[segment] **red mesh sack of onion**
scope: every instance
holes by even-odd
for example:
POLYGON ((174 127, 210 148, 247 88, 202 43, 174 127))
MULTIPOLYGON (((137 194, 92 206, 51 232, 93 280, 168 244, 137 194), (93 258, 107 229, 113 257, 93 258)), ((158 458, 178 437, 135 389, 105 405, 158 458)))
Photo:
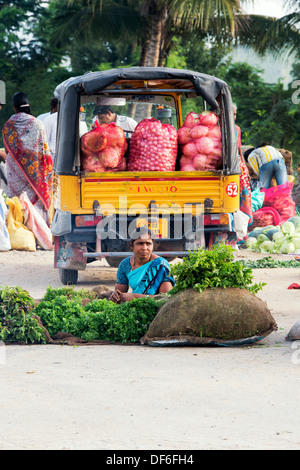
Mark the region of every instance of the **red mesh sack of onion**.
POLYGON ((96 121, 96 127, 91 131, 83 135, 80 142, 81 168, 87 172, 113 172, 126 170, 126 161, 124 156, 128 146, 123 129, 114 123, 106 124, 100 124, 96 121))
POLYGON ((130 141, 128 164, 127 169, 130 171, 171 171, 175 170, 175 165, 177 157, 178 146, 177 131, 171 124, 164 124, 154 118, 142 120, 136 127, 130 141))
POLYGON ((180 171, 209 170, 215 170, 222 167, 222 142, 221 131, 219 125, 219 118, 214 112, 205 111, 200 114, 191 111, 187 116, 182 127, 178 129, 178 140, 182 153, 180 160, 180 171))

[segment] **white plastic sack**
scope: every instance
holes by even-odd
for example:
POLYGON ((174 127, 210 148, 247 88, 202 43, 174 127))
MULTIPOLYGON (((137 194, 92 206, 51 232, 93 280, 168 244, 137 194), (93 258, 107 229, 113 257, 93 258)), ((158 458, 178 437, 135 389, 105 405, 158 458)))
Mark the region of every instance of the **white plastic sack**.
POLYGON ((239 210, 233 213, 233 228, 236 233, 238 238, 242 239, 247 235, 248 231, 249 216, 241 211, 239 210))
POLYGON ((51 231, 47 224, 41 215, 38 211, 33 205, 30 201, 25 191, 19 197, 21 203, 24 210, 24 224, 34 235, 38 243, 43 249, 48 250, 53 250, 53 244, 51 231))
POLYGON ((2 194, 2 190, 0 190, 0 251, 9 251, 11 250, 11 246, 9 234, 6 224, 6 219, 8 211, 2 194))

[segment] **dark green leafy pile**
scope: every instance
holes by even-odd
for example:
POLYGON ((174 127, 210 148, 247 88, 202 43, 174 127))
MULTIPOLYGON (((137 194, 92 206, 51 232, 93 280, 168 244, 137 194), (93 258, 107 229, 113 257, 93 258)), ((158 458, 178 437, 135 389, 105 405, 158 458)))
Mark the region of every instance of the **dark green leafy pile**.
POLYGON ((114 342, 137 342, 146 332, 150 324, 156 315, 159 308, 165 300, 158 301, 151 298, 144 297, 135 299, 121 304, 116 304, 107 300, 95 300, 85 306, 84 330, 80 336, 86 340, 97 339, 106 340, 114 342))
POLYGON ((269 256, 256 260, 241 260, 240 262, 245 266, 249 267, 253 269, 260 268, 300 268, 300 261, 294 260, 296 259, 286 261, 274 259, 270 256, 269 256))
POLYGON ((37 319, 33 318, 34 305, 34 301, 30 296, 28 292, 19 287, 13 287, 7 286, 0 288, 0 340, 6 343, 11 343, 15 342, 22 343, 45 343, 46 339, 44 334, 44 330, 38 325, 37 319))
POLYGON ((89 341, 96 340, 107 340, 113 342, 136 342, 145 334, 151 322, 157 313, 159 307, 165 300, 158 301, 148 297, 140 298, 120 304, 116 304, 105 299, 95 299, 85 305, 82 304, 82 298, 89 298, 85 293, 76 292, 73 288, 68 288, 67 295, 56 295, 61 293, 54 289, 48 288, 45 296, 35 309, 35 313, 41 318, 43 324, 52 337, 57 333, 61 331, 71 334, 75 336, 89 341))
POLYGON ((53 288, 49 286, 41 302, 35 308, 35 314, 41 318, 43 324, 51 336, 55 335, 59 331, 67 332, 76 336, 78 331, 80 330, 81 316, 84 312, 84 308, 82 304, 82 299, 87 298, 91 300, 95 299, 96 293, 93 292, 86 289, 82 289, 77 291, 72 287, 53 288))
POLYGON ((54 300, 57 296, 63 296, 67 298, 67 299, 76 300, 82 300, 83 298, 87 298, 92 300, 96 298, 97 294, 93 291, 86 289, 83 288, 76 291, 73 286, 69 286, 58 288, 52 288, 50 285, 47 289, 45 294, 43 298, 43 301, 50 301, 54 300))
POLYGON ((52 338, 57 332, 62 331, 78 336, 77 334, 79 330, 80 332, 81 316, 85 311, 80 299, 73 299, 63 295, 59 295, 50 300, 44 300, 35 307, 35 314, 39 316, 44 326, 48 331, 52 338))
POLYGON ((224 244, 214 245, 211 250, 200 249, 190 253, 188 257, 184 258, 182 263, 179 263, 172 266, 172 272, 176 280, 176 284, 171 292, 172 294, 189 288, 193 288, 201 292, 207 288, 215 288, 219 287, 224 288, 232 287, 241 288, 245 288, 254 294, 261 290, 265 283, 252 284, 253 277, 251 268, 246 266, 239 261, 234 261, 234 253, 232 247, 224 244))

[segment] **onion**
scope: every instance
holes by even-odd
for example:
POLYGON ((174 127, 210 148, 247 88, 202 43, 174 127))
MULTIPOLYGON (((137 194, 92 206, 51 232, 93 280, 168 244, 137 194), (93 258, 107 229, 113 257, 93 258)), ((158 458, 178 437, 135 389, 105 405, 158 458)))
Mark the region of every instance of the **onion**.
POLYGON ((194 127, 190 130, 190 135, 192 138, 193 139, 197 139, 207 135, 209 131, 209 128, 205 126, 199 125, 198 125, 194 127))
POLYGON ((197 149, 196 143, 192 142, 190 142, 183 146, 182 151, 185 156, 189 158, 193 158, 195 156, 199 153, 197 149))
POLYGON ((199 116, 198 114, 194 112, 190 112, 186 117, 184 123, 184 127, 192 128, 195 126, 199 125, 199 116))
POLYGON ((207 169, 207 155, 199 154, 193 159, 193 166, 198 170, 203 170, 207 169))
POLYGON ((102 151, 99 154, 100 161, 105 168, 114 168, 118 166, 120 162, 121 157, 120 152, 113 148, 107 148, 102 151))
POLYGON ((105 171, 105 168, 101 163, 97 154, 91 154, 85 158, 82 164, 83 170, 87 172, 100 172, 105 171))
POLYGON ((207 136, 213 139, 219 139, 217 140, 221 141, 221 128, 220 130, 219 126, 214 126, 210 128, 209 129, 207 136))
POLYGON ((199 116, 199 123, 203 125, 209 127, 215 126, 218 122, 218 117, 215 113, 207 111, 203 111, 199 116))
POLYGON ((192 137, 190 135, 190 128, 184 126, 178 129, 178 143, 181 145, 183 145, 187 143, 192 140, 192 137))
POLYGON ((197 140, 196 143, 197 153, 204 154, 208 154, 213 150, 214 146, 214 142, 210 138, 206 137, 202 137, 202 138, 197 140))

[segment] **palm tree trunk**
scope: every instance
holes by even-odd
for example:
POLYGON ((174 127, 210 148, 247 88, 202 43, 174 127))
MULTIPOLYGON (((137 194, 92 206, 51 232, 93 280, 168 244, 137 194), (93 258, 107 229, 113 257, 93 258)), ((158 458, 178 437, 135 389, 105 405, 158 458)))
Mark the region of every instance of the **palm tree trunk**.
POLYGON ((141 49, 141 53, 138 65, 142 67, 142 66, 146 66, 148 54, 150 42, 150 40, 148 37, 144 42, 141 49))
MULTIPOLYGON (((141 51, 141 53, 138 65, 139 66, 141 67, 146 66, 148 53, 150 41, 151 40, 147 38, 142 46, 141 51)), ((128 116, 136 119, 137 120, 137 110, 138 104, 136 103, 130 103, 128 107, 127 114, 128 116)))
POLYGON ((152 18, 151 27, 151 33, 146 65, 154 67, 158 66, 161 48, 162 37, 163 25, 163 18, 160 16, 156 16, 152 18))
MULTIPOLYGON (((146 56, 145 66, 151 67, 155 67, 162 66, 161 60, 161 52, 163 48, 165 26, 167 19, 167 10, 165 7, 164 10, 152 16, 150 31, 150 39, 148 49, 147 58, 146 56)), ((137 106, 135 114, 135 121, 140 122, 143 118, 151 116, 152 106, 151 104, 141 104, 137 106)))

